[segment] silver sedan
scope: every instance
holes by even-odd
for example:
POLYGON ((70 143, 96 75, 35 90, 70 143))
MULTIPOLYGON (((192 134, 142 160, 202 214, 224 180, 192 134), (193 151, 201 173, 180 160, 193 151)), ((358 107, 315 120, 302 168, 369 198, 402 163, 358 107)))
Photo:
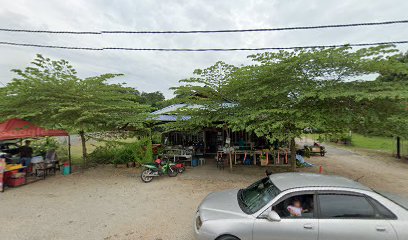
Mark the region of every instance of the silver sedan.
POLYGON ((395 196, 376 192, 354 181, 342 177, 300 173, 285 173, 281 174, 274 174, 258 181, 244 189, 210 193, 199 206, 194 221, 194 230, 196 239, 203 240, 302 240, 402 240, 408 239, 408 201, 395 196))

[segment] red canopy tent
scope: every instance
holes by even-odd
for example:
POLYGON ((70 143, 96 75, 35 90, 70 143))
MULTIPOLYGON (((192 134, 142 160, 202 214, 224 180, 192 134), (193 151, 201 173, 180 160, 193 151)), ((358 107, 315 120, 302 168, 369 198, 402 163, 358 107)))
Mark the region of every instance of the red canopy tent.
POLYGON ((0 123, 0 140, 8 140, 28 138, 44 137, 51 136, 67 136, 69 135, 66 131, 62 130, 50 130, 39 127, 29 122, 19 119, 11 119, 3 123, 0 123))
POLYGON ((30 138, 46 137, 53 136, 68 136, 69 160, 69 164, 71 165, 70 142, 70 137, 67 131, 61 130, 50 130, 43 128, 37 126, 27 121, 19 119, 11 119, 5 122, 0 123, 0 141, 7 140, 30 138))

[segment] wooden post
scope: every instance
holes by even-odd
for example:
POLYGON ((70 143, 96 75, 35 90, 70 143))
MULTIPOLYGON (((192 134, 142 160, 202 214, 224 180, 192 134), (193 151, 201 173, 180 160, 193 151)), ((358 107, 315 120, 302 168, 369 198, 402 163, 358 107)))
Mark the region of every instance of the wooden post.
POLYGON ((230 165, 230 170, 232 170, 232 166, 233 166, 232 162, 232 158, 231 151, 229 151, 230 165))
POLYGON ((397 137, 397 154, 396 156, 399 160, 401 157, 401 141, 400 137, 397 137))
POLYGON ((203 144, 204 142, 203 146, 204 144, 203 148, 204 147, 203 151, 204 157, 207 151, 207 142, 206 135, 206 131, 204 128, 203 133, 203 144))
POLYGON ((69 134, 68 136, 68 159, 70 168, 69 168, 70 170, 69 172, 71 175, 72 171, 72 165, 71 150, 71 139, 69 134))
POLYGON ((79 133, 81 140, 82 146, 82 150, 83 164, 86 168, 87 166, 87 157, 86 140, 85 133, 82 129, 79 133))
POLYGON ((291 165, 292 171, 296 171, 296 145, 295 138, 292 138, 290 142, 291 159, 291 165))

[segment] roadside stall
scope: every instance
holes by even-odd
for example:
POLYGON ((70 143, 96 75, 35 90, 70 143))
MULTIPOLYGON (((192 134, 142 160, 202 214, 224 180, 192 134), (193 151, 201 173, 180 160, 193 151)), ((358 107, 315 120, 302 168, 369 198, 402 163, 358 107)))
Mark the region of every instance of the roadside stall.
MULTIPOLYGON (((17 142, 14 142, 14 147, 10 148, 10 146, 3 143, 0 156, 0 191, 3 191, 5 186, 15 187, 27 184, 27 174, 33 171, 32 165, 35 164, 44 162, 48 159, 42 159, 42 157, 31 157, 27 160, 28 164, 21 163, 21 160, 23 160, 22 151, 23 148, 29 149, 28 145, 26 146, 18 146, 17 142), (15 157, 16 153, 20 155, 19 157, 15 157)), ((39 127, 29 122, 19 119, 11 119, 0 124, 0 141, 13 140, 17 140, 21 142, 25 139, 58 136, 68 136, 69 162, 69 166, 71 166, 70 141, 69 134, 63 130, 50 130, 39 127)), ((54 169, 54 174, 57 167, 55 162, 50 161, 51 165, 48 163, 45 165, 37 165, 35 169, 37 175, 37 171, 43 171, 44 178, 48 171, 54 169)), ((53 157, 47 155, 46 158, 53 157)))

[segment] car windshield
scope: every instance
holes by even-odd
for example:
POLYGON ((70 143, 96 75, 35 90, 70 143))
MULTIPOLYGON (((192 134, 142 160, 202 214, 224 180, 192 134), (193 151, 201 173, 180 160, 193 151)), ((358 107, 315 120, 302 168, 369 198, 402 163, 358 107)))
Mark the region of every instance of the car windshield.
POLYGON ((252 214, 256 212, 266 205, 269 202, 281 192, 272 182, 268 177, 262 179, 258 181, 246 188, 242 189, 238 192, 238 201, 241 208, 244 212, 248 214, 252 214))

